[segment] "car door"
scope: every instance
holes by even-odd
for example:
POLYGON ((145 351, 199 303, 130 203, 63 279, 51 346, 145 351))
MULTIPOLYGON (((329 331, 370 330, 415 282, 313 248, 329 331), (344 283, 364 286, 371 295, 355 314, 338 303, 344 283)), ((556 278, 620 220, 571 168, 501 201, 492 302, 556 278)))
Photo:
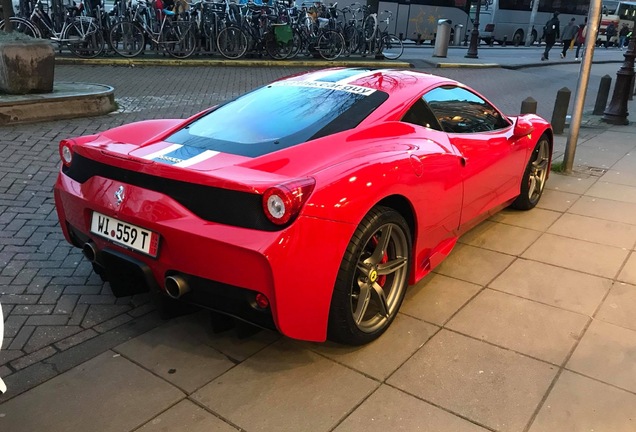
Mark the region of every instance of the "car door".
POLYGON ((461 219, 461 226, 468 223, 518 195, 520 183, 526 156, 526 147, 516 142, 512 135, 513 125, 497 109, 481 97, 465 88, 454 85, 446 85, 435 88, 424 95, 424 99, 435 115, 442 128, 448 135, 450 143, 460 152, 464 165, 462 172, 462 179, 464 187, 464 198, 461 219))

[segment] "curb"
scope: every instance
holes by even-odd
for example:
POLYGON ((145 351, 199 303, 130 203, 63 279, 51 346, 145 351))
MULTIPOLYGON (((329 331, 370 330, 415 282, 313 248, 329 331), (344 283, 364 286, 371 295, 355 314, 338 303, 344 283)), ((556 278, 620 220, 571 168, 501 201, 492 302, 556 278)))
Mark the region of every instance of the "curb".
POLYGON ((396 68, 408 68, 413 67, 412 63, 387 60, 374 60, 356 59, 328 61, 324 60, 249 60, 205 59, 164 59, 158 58, 154 59, 138 58, 102 58, 86 59, 66 57, 57 57, 55 61, 56 65, 89 65, 138 67, 149 66, 208 67, 328 67, 349 67, 396 68))

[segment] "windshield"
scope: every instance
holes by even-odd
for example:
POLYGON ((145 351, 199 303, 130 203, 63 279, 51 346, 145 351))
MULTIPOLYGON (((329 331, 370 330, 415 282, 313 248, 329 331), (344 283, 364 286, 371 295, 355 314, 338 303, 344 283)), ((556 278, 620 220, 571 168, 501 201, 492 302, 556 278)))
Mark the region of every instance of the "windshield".
POLYGON ((280 82, 258 89, 220 107, 192 123, 168 138, 167 142, 209 150, 253 157, 259 156, 317 138, 353 128, 371 113, 389 96, 385 93, 362 87, 323 82, 280 82))

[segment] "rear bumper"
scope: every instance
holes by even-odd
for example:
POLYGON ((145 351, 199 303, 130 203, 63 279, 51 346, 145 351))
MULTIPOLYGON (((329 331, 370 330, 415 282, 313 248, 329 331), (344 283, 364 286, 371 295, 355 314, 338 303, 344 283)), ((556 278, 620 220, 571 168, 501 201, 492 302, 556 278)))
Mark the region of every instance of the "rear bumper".
POLYGON ((178 275, 187 279, 192 288, 182 300, 234 315, 265 327, 275 326, 281 333, 294 338, 316 341, 325 341, 331 296, 342 256, 355 228, 350 224, 300 216, 292 225, 281 231, 263 231, 220 224, 200 219, 171 198, 157 192, 95 176, 82 184, 60 173, 54 189, 56 206, 61 226, 68 241, 78 247, 90 240, 98 251, 94 267, 109 279, 116 295, 129 295, 141 286, 165 291, 164 281, 167 276, 178 275), (111 242, 90 232, 90 222, 93 211, 157 232, 160 236, 158 257, 154 258, 111 242), (254 307, 253 299, 257 292, 264 294, 269 301, 270 308, 262 311, 254 307), (113 193, 123 184, 127 193, 123 202, 117 206, 113 193))

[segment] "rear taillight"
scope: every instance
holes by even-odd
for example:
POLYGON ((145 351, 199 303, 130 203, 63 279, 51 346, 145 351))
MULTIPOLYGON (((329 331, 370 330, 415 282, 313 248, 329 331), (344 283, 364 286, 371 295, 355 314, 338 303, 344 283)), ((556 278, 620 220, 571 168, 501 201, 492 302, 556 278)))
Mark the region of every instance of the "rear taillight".
POLYGON ((302 207, 309 197, 315 186, 315 180, 312 178, 305 178, 287 182, 268 189, 264 192, 262 204, 264 211, 269 220, 275 224, 279 225, 283 225, 287 223, 297 216, 302 207))
POLYGON ((73 155, 73 147, 75 143, 73 140, 65 139, 60 142, 59 147, 59 151, 61 159, 65 167, 70 167, 72 161, 73 155))

